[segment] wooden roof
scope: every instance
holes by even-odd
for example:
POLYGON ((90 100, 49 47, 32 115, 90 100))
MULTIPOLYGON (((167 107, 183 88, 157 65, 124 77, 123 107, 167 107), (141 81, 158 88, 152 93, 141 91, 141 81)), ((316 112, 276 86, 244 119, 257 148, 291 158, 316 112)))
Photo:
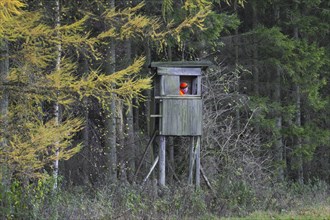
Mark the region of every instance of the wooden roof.
POLYGON ((153 68, 164 67, 189 68, 196 68, 200 67, 201 69, 205 69, 213 64, 209 61, 173 61, 171 62, 151 62, 150 67, 153 68))

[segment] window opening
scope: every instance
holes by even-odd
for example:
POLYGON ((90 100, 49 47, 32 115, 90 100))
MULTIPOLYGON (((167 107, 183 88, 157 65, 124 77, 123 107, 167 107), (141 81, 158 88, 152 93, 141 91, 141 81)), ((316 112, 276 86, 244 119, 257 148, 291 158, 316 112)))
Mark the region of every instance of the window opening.
POLYGON ((183 83, 187 83, 188 87, 188 93, 187 91, 186 95, 197 95, 198 93, 198 79, 197 81, 198 77, 196 76, 180 76, 180 84, 183 83))

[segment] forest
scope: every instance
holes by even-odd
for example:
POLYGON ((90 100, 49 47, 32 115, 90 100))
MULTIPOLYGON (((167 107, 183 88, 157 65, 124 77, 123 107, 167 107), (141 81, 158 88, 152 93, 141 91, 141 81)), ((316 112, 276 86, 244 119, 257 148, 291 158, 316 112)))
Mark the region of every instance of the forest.
POLYGON ((330 2, 324 0, 65 0, 0 0, 0 219, 330 219, 330 86, 330 2), (155 75, 150 68, 151 62, 179 62, 195 61, 211 63, 201 76, 202 116, 202 133, 200 141, 200 184, 194 184, 189 173, 189 137, 166 136, 166 185, 160 185, 158 180, 159 166, 150 172, 159 150, 159 136, 150 125, 150 111, 155 75))

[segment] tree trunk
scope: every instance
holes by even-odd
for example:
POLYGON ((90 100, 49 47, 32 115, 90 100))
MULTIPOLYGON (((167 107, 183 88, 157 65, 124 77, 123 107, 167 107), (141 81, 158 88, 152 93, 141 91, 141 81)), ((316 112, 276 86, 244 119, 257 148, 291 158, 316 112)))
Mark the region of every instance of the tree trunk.
POLYGON ((118 141, 117 139, 119 150, 120 148, 119 157, 119 163, 120 181, 123 182, 127 182, 127 160, 129 152, 126 151, 125 144, 125 137, 124 130, 125 132, 124 125, 123 104, 122 100, 118 100, 118 102, 116 106, 117 108, 117 112, 118 118, 116 123, 117 127, 117 133, 118 141))
MULTIPOLYGON (((297 174, 298 182, 302 184, 304 182, 303 175, 303 162, 301 152, 301 146, 302 148, 301 142, 301 138, 299 135, 296 140, 296 149, 295 149, 297 153, 296 156, 296 162, 295 166, 297 170, 297 174)), ((295 90, 295 94, 296 110, 296 117, 295 124, 298 128, 301 127, 301 98, 300 87, 297 83, 295 90)))
MULTIPOLYGON (((0 130, 1 134, 0 139, 0 151, 5 149, 7 145, 6 134, 6 128, 8 123, 7 118, 9 100, 8 96, 8 92, 5 86, 1 86, 0 89, 0 130)), ((6 40, 0 39, 0 84, 2 84, 6 82, 7 81, 7 77, 9 73, 9 53, 8 44, 6 40)), ((2 179, 0 180, 4 186, 9 186, 9 179, 7 175, 8 171, 8 167, 4 164, 1 164, 1 167, 2 179)))
MULTIPOLYGON (((147 133, 150 137, 151 138, 154 132, 154 130, 151 130, 150 117, 151 111, 150 113, 151 107, 151 101, 152 91, 151 89, 146 91, 147 100, 144 114, 146 118, 145 117, 147 128, 147 133)), ((148 66, 151 62, 151 47, 148 39, 145 43, 146 57, 146 63, 148 66)), ((149 161, 151 164, 155 159, 156 150, 155 152, 156 146, 156 141, 155 141, 151 144, 154 145, 150 148, 149 161)), ((157 182, 157 179, 154 171, 151 175, 153 182, 157 182)), ((150 163, 146 163, 146 167, 148 167, 148 164, 150 163)))
MULTIPOLYGON (((276 130, 278 131, 275 144, 275 157, 277 165, 277 172, 278 178, 281 182, 282 181, 284 180, 283 163, 284 162, 283 157, 283 143, 281 131, 282 129, 282 115, 280 110, 275 111, 276 130)), ((274 94, 274 101, 278 103, 279 106, 281 106, 281 72, 279 64, 278 66, 277 64, 276 69, 275 87, 274 94)))
POLYGON ((107 164, 108 174, 106 175, 109 181, 113 183, 116 182, 117 178, 117 146, 116 139, 117 141, 116 134, 117 136, 116 125, 117 125, 116 118, 116 105, 115 100, 111 100, 108 107, 110 109, 105 111, 104 121, 105 125, 104 130, 105 136, 105 152, 107 156, 107 164))
MULTIPOLYGON (((135 169, 136 149, 135 144, 135 139, 134 135, 135 135, 134 129, 133 110, 133 105, 129 105, 128 107, 127 114, 127 124, 126 128, 127 140, 126 147, 129 153, 128 158, 128 179, 131 183, 134 179, 135 169)), ((131 53, 132 55, 131 41, 127 39, 125 47, 126 51, 127 64, 130 65, 132 62, 131 53)))
MULTIPOLYGON (((296 162, 295 166, 297 170, 297 174, 298 182, 302 184, 304 182, 303 175, 303 162, 301 152, 301 138, 299 135, 296 140, 296 148, 295 150, 297 151, 296 162)), ((301 98, 300 85, 297 83, 295 86, 295 99, 296 113, 296 117, 295 124, 299 129, 301 126, 301 98)), ((294 27, 294 38, 298 40, 298 28, 296 27, 294 27)))
MULTIPOLYGON (((105 110, 104 118, 105 130, 105 151, 107 156, 108 172, 106 176, 107 180, 113 183, 117 181, 117 153, 116 134, 117 136, 116 129, 116 105, 115 98, 111 99, 107 110, 105 110)), ((111 40, 110 44, 107 48, 106 54, 105 67, 106 74, 110 75, 115 72, 116 66, 116 44, 114 40, 111 40)), ((113 8, 115 7, 115 0, 109 0, 110 7, 113 8)), ((115 96, 114 94, 111 95, 115 96)))
MULTIPOLYGON (((89 98, 84 96, 83 100, 84 116, 85 122, 85 126, 83 132, 83 145, 84 147, 81 153, 83 154, 85 158, 83 159, 82 164, 82 176, 81 178, 84 185, 89 185, 89 179, 90 169, 88 161, 86 158, 89 158, 90 153, 90 149, 89 142, 90 136, 89 117, 89 98)), ((83 61, 82 72, 86 74, 88 74, 89 70, 88 66, 89 67, 87 58, 84 54, 83 57, 83 61)))
MULTIPOLYGON (((259 97, 259 77, 258 50, 258 42, 256 41, 254 35, 253 37, 253 57, 252 66, 253 66, 252 70, 253 78, 253 82, 254 96, 259 97)), ((257 15, 257 3, 255 0, 251 2, 252 6, 252 28, 254 31, 257 27, 258 22, 257 15)), ((260 146, 260 128, 259 123, 256 123, 255 128, 255 132, 257 135, 257 146, 260 146)), ((255 115, 256 118, 259 118, 260 116, 257 111, 255 115)))
MULTIPOLYGON (((9 73, 9 54, 8 44, 6 40, 0 39, 0 83, 2 84, 7 82, 8 73, 9 73)), ((7 117, 8 105, 8 92, 4 85, 3 87, 2 85, 0 92, 0 119, 2 123, 1 124, 1 129, 5 129, 5 127, 3 127, 7 124, 6 115, 7 117)), ((0 146, 6 142, 7 141, 3 140, 0 142, 0 146)))
MULTIPOLYGON (((238 45, 239 43, 238 39, 239 39, 238 33, 238 29, 236 27, 235 32, 235 37, 232 39, 236 39, 234 40, 235 56, 235 68, 237 68, 239 56, 239 49, 238 45)), ((239 133, 240 130, 240 123, 241 125, 240 118, 240 111, 239 106, 240 105, 236 106, 236 116, 235 118, 236 128, 239 133)), ((238 100, 239 86, 239 80, 237 77, 237 82, 234 83, 236 83, 235 88, 237 96, 237 100, 238 100)), ((238 5, 237 0, 235 0, 234 3, 234 10, 237 14, 237 9, 238 5)))
MULTIPOLYGON (((53 172, 54 180, 54 189, 58 188, 57 187, 57 183, 59 168, 59 159, 58 161, 59 154, 59 150, 58 146, 59 144, 57 141, 55 144, 55 152, 56 158, 54 162, 54 168, 53 172)), ((61 24, 59 23, 61 22, 60 17, 61 12, 60 9, 60 0, 56 0, 55 3, 55 24, 56 28, 59 28, 61 24)), ((62 47, 61 43, 58 43, 56 47, 57 52, 56 67, 55 65, 56 70, 59 70, 60 69, 62 54, 62 47)), ((54 105, 54 112, 55 124, 57 127, 60 123, 60 106, 57 100, 56 101, 54 105)), ((57 33, 58 36, 56 37, 60 38, 59 33, 57 33)))
MULTIPOLYGON (((107 177, 110 182, 115 182, 117 179, 117 160, 116 137, 116 103, 114 99, 115 98, 111 99, 108 107, 105 111, 104 121, 105 125, 105 150, 107 157, 108 169, 108 173, 107 177)), ((115 54, 115 44, 112 40, 107 50, 106 65, 106 74, 111 74, 115 72, 115 61, 116 63, 115 54)))
MULTIPOLYGON (((275 157, 277 168, 277 174, 278 180, 283 181, 284 181, 284 171, 283 167, 286 167, 284 157, 284 150, 282 132, 281 134, 282 128, 282 117, 281 110, 276 110, 274 114, 275 114, 275 125, 277 132, 276 140, 274 145, 275 149, 275 157)), ((280 65, 276 65, 275 69, 276 73, 275 72, 274 96, 274 100, 280 107, 281 105, 281 69, 280 65)), ((280 13, 278 5, 274 5, 274 23, 278 22, 280 18, 280 13)))
MULTIPOLYGON (((258 43, 253 40, 253 74, 254 90, 254 94, 255 96, 259 96, 259 78, 258 59, 258 43)), ((258 24, 257 15, 256 2, 254 1, 251 2, 252 6, 252 26, 253 30, 257 28, 257 22, 258 24)))

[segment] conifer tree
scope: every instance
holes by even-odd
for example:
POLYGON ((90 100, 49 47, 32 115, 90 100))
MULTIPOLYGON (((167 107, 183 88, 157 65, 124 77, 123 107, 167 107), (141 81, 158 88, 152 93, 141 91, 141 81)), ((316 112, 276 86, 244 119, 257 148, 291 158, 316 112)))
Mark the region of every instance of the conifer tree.
MULTIPOLYGON (((42 176, 42 169, 44 165, 61 158, 68 159, 80 149, 79 145, 73 149, 71 143, 73 136, 82 128, 82 120, 73 118, 69 115, 65 115, 66 119, 60 126, 55 120, 43 119, 36 116, 45 113, 39 108, 33 109, 33 106, 50 102, 57 102, 67 108, 77 100, 90 96, 97 97, 102 103, 109 98, 106 94, 111 93, 116 93, 118 97, 124 100, 128 103, 131 98, 139 95, 140 91, 149 87, 149 79, 132 78, 131 75, 139 71, 144 62, 142 58, 135 60, 132 65, 123 70, 108 76, 94 71, 88 76, 80 79, 73 76, 77 66, 66 58, 53 56, 52 50, 60 45, 64 51, 70 48, 78 48, 81 44, 92 51, 97 40, 80 35, 83 31, 83 25, 87 18, 85 17, 74 23, 58 26, 54 29, 41 21, 42 14, 23 11, 21 15, 3 24, 2 29, 11 28, 11 32, 2 33, 13 44, 24 42, 22 49, 18 51, 11 50, 12 53, 22 54, 12 61, 20 65, 9 67, 11 71, 8 78, 9 82, 13 85, 10 89, 12 99, 9 105, 10 113, 9 121, 15 120, 17 124, 21 124, 23 129, 16 129, 12 122, 9 129, 11 136, 9 150, 0 152, 5 159, 1 163, 7 163, 18 176, 23 174, 30 178, 42 176), (49 72, 49 66, 57 60, 57 67, 49 72), (54 157, 55 149, 59 149, 59 155, 54 157), (48 50, 41 45, 50 45, 48 50), (23 23, 19 21, 23 19, 30 22, 23 23), (50 137, 51 132, 57 133, 50 137), (19 84, 22 90, 17 90, 19 84), (37 155, 43 155, 42 160, 37 155), (19 111, 24 108, 25 113, 19 111), (59 39, 57 33, 61 33, 59 39), (36 52, 31 54, 32 49, 36 52), (24 33, 19 35, 16 33, 24 33)), ((5 10, 8 5, 2 5, 5 10)))
MULTIPOLYGON (((302 170, 315 152, 316 146, 323 147, 323 135, 329 131, 309 117, 310 112, 318 112, 318 109, 324 109, 324 99, 326 95, 322 92, 326 87, 324 70, 327 58, 325 54, 324 41, 320 40, 327 36, 325 29, 329 26, 324 23, 326 19, 326 7, 323 1, 317 2, 295 2, 277 1, 274 5, 264 2, 257 5, 252 2, 247 3, 245 10, 238 14, 247 19, 240 29, 245 30, 252 30, 253 23, 246 14, 252 13, 249 9, 258 9, 259 26, 253 30, 241 36, 242 40, 240 54, 242 58, 242 65, 249 69, 251 64, 249 60, 250 55, 254 56, 248 41, 248 34, 252 34, 257 43, 258 59, 258 67, 261 71, 258 78, 264 83, 259 85, 259 94, 256 98, 258 106, 265 106, 266 112, 260 112, 257 126, 265 129, 260 133, 263 146, 268 149, 269 144, 274 146, 272 150, 266 150, 270 156, 274 157, 273 170, 282 181, 285 173, 287 178, 303 182, 303 178, 309 174, 302 170), (315 133, 310 131, 311 124, 319 134, 319 138, 312 143, 311 138, 315 133), (315 30, 320 30, 320 39, 313 34, 315 30), (270 12, 275 16, 269 17, 270 12), (316 11, 323 12, 316 15, 316 11), (292 91, 296 92, 289 95, 292 91)), ((243 76, 244 87, 239 90, 250 95, 256 94, 248 82, 253 82, 255 87, 255 77, 243 76)))

